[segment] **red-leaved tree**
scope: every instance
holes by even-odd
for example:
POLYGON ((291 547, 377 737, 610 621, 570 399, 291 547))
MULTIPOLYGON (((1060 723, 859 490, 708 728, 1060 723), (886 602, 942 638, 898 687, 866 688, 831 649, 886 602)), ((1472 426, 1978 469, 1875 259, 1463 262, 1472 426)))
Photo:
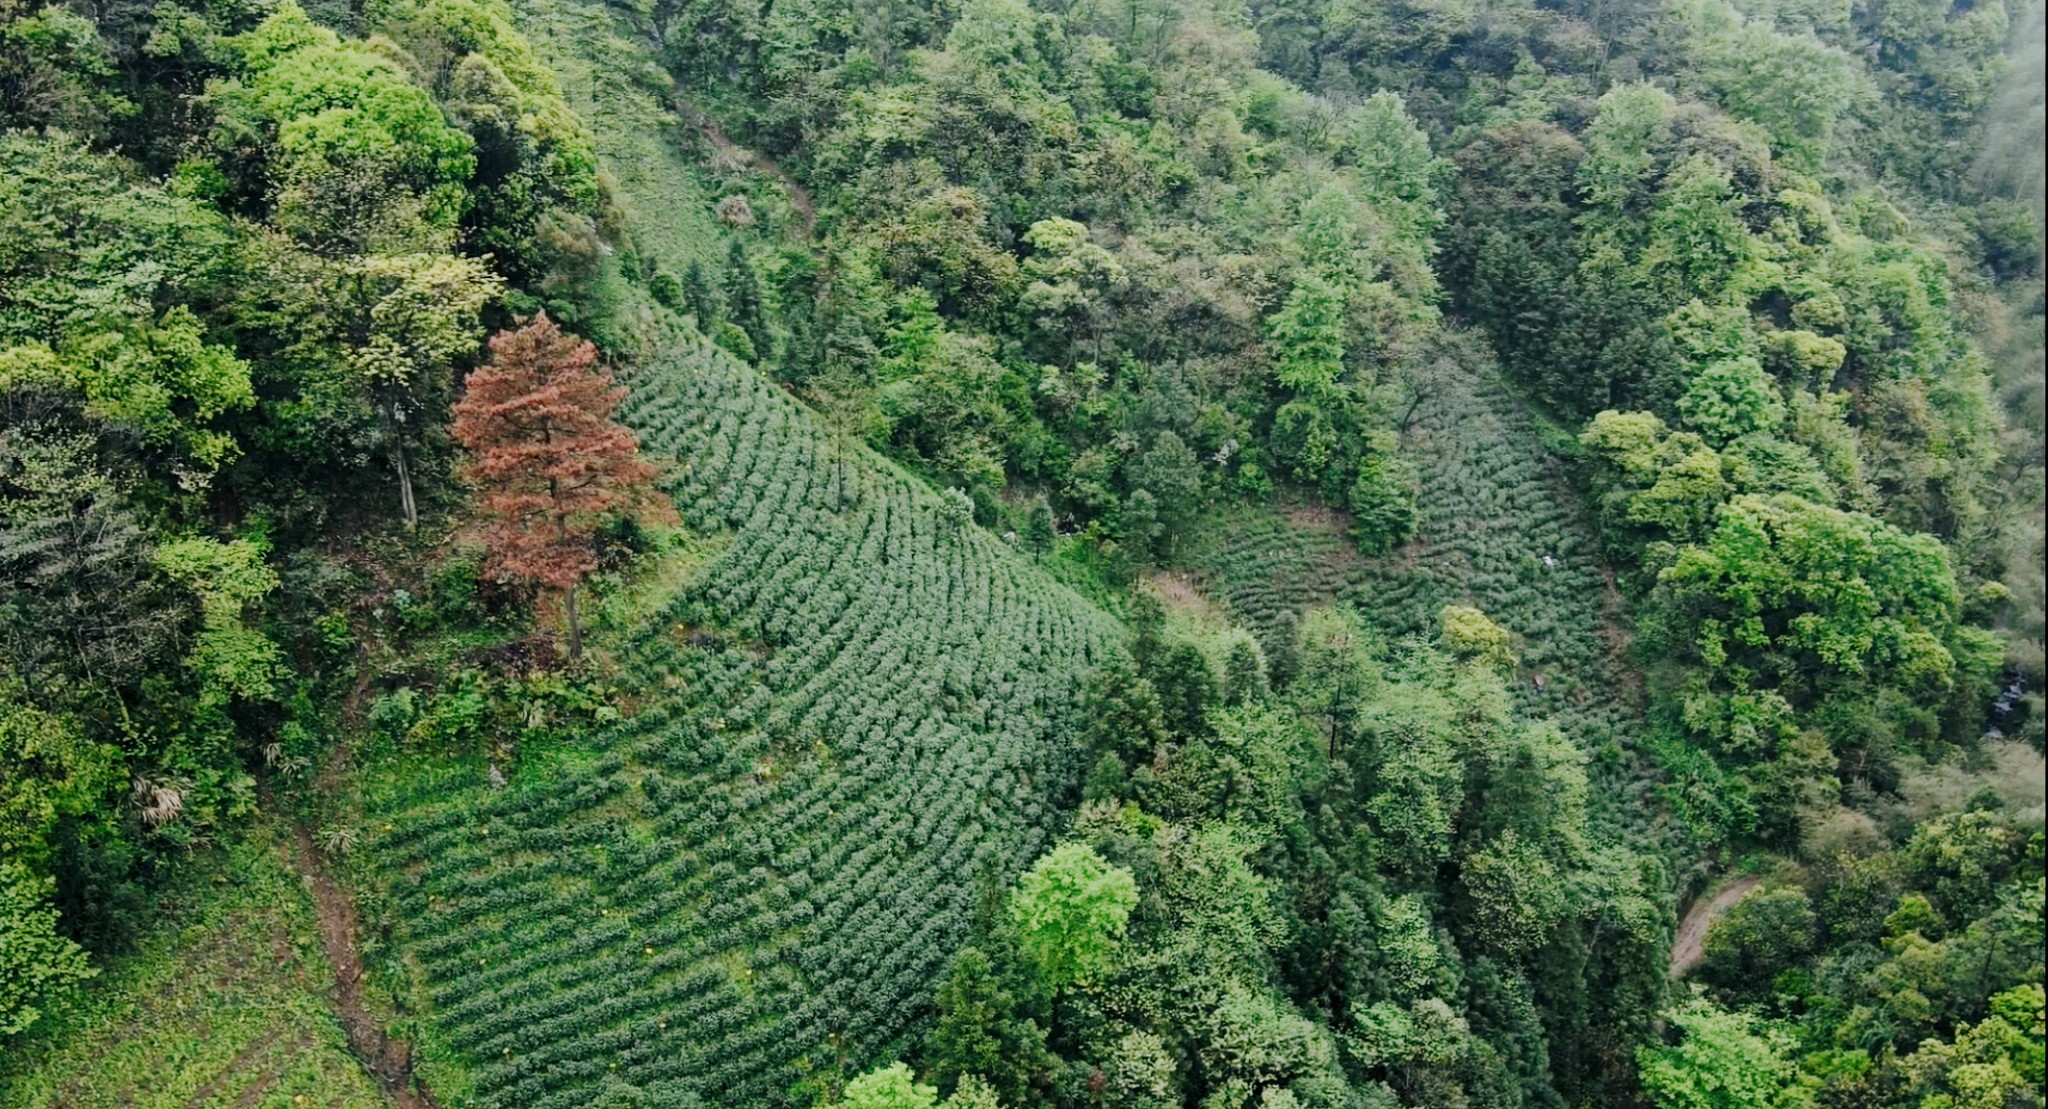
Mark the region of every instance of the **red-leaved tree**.
POLYGON ((491 360, 466 376, 464 397, 453 407, 453 435, 472 455, 464 474, 478 488, 487 522, 487 570, 565 594, 571 658, 580 657, 581 641, 575 589, 596 566, 595 532, 611 518, 653 510, 653 467, 639 457, 636 436, 611 418, 625 391, 597 366, 592 343, 567 335, 543 312, 522 328, 500 332, 490 339, 491 360))

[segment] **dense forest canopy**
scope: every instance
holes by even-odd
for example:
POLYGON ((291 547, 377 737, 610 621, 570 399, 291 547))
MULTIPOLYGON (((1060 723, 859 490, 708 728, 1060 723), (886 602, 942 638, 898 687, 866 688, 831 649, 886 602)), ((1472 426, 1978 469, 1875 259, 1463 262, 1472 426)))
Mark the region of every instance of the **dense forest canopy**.
POLYGON ((2021 0, 820 0, 0 0, 0 1104, 1234 1109, 2041 1106, 2043 1074, 2044 202, 2042 5, 2021 0))

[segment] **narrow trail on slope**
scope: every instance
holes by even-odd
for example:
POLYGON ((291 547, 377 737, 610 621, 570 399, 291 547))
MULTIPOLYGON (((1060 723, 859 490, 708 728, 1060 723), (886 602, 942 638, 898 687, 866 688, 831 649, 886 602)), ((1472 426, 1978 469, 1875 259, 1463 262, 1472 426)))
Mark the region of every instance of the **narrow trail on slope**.
POLYGON ((346 1030, 352 1051, 400 1109, 439 1109, 438 1103, 413 1074, 410 1045, 389 1036, 365 1007, 361 985, 363 967, 356 953, 357 916, 352 896, 332 879, 325 859, 305 822, 296 825, 295 863, 315 903, 323 945, 335 975, 335 1006, 346 1030))
MULTIPOLYGON (((315 904, 323 948, 333 969, 335 984, 334 1005, 347 1033, 350 1049, 400 1109, 440 1109, 430 1092, 413 1074, 410 1044, 390 1037, 364 1004, 362 986, 363 969, 357 950, 358 919, 352 894, 333 879, 326 855, 315 842, 310 825, 303 818, 294 824, 293 862, 315 904)), ((345 735, 335 743, 313 785, 321 794, 332 795, 346 774, 351 752, 345 735)), ((342 714, 345 723, 358 720, 370 686, 365 654, 359 646, 355 663, 360 676, 344 699, 342 714)))
POLYGON ((1676 934, 1671 951, 1669 977, 1676 980, 1704 960, 1704 940, 1712 923, 1761 884, 1761 877, 1750 876, 1739 879, 1720 890, 1711 897, 1696 901, 1688 910, 1676 934))
POLYGON ((750 166, 782 185, 792 205, 803 221, 803 234, 807 239, 814 230, 816 218, 815 205, 807 189, 786 174, 773 158, 763 153, 739 146, 728 137, 717 122, 688 101, 679 99, 674 103, 678 117, 697 131, 722 155, 738 163, 750 166))

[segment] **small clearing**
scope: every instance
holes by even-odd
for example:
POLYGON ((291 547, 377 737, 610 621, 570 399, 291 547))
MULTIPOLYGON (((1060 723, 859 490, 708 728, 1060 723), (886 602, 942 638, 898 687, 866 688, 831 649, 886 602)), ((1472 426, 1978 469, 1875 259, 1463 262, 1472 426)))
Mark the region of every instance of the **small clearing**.
POLYGON ((1711 897, 1695 901, 1686 914, 1676 935, 1670 957, 1669 978, 1679 979, 1704 959, 1704 940, 1713 921, 1759 886, 1763 880, 1759 877, 1750 876, 1736 880, 1720 890, 1711 897))

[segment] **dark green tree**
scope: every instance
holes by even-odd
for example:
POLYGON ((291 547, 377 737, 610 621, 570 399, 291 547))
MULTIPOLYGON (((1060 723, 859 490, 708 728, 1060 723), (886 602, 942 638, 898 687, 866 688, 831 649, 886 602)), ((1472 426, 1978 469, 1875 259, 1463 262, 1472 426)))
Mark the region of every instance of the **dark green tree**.
POLYGON ((1051 550, 1057 538, 1055 523, 1049 503, 1042 497, 1033 500, 1027 509, 1021 537, 1026 549, 1038 555, 1043 555, 1051 550))
POLYGON ((1152 685, 1157 690, 1166 729, 1174 737, 1185 740, 1209 734, 1208 713, 1220 700, 1217 680, 1208 659, 1199 648, 1189 643, 1177 643, 1167 648, 1148 670, 1152 685))
POLYGON ((1003 983, 991 959, 981 949, 968 946, 955 955, 949 973, 937 991, 934 1004, 937 1019, 925 1041, 926 1074, 947 1094, 967 1076, 977 1076, 994 1088, 1005 1104, 1021 1106, 1035 1103, 1034 1086, 1045 1078, 1050 1061, 1043 1032, 1034 1022, 1020 1014, 1016 1000, 1003 983))
POLYGON ((1168 735, 1160 699, 1152 684, 1123 661, 1114 659, 1096 670, 1089 680, 1083 699, 1084 739, 1087 751, 1111 753, 1126 761, 1149 759, 1165 742, 1168 735))
POLYGON ((1264 698, 1269 686, 1265 661, 1255 640, 1245 636, 1233 642, 1225 658, 1222 697, 1224 704, 1241 705, 1264 698))
POLYGON ((743 240, 735 236, 730 242, 723 273, 723 290, 724 318, 745 334, 758 357, 764 360, 772 359, 772 334, 769 328, 762 285, 743 240))
POLYGON ((1202 500, 1202 473, 1198 457, 1179 435, 1170 430, 1159 432, 1152 447, 1131 464, 1128 476, 1134 488, 1133 499, 1140 493, 1148 494, 1156 503, 1156 517, 1166 550, 1171 553, 1194 522, 1202 500))
POLYGON ((691 259, 681 284, 682 307, 696 317, 698 329, 706 335, 714 335, 724 320, 724 296, 719 287, 713 283, 700 259, 691 259))
POLYGON ((1292 683, 1299 672, 1301 653, 1301 633, 1299 617, 1291 608, 1279 612, 1265 638, 1265 654, 1268 675, 1274 688, 1283 690, 1292 683))

